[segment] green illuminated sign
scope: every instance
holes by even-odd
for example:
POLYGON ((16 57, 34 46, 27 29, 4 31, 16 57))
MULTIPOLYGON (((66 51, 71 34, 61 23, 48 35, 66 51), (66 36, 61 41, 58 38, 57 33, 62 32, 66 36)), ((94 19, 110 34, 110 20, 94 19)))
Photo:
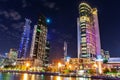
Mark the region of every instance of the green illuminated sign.
POLYGON ((39 29, 36 30, 39 32, 41 32, 41 30, 39 29))

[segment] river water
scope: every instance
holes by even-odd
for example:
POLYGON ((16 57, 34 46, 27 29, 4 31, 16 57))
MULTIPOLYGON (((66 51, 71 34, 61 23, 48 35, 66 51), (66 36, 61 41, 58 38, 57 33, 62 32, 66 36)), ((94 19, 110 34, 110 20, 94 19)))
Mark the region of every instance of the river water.
POLYGON ((65 77, 55 76, 51 76, 39 75, 33 74, 21 73, 23 74, 19 73, 0 73, 0 80, 104 80, 102 79, 95 79, 87 78, 73 77, 65 77))

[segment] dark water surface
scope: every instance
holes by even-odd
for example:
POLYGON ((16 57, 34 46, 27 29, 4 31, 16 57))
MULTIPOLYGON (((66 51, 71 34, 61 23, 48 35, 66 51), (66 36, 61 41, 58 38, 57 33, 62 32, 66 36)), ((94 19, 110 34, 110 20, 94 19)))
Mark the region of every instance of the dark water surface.
POLYGON ((53 76, 49 76, 41 75, 31 74, 23 73, 25 74, 17 73, 0 73, 0 80, 104 80, 102 79, 93 79, 87 78, 73 77, 67 77, 53 76))

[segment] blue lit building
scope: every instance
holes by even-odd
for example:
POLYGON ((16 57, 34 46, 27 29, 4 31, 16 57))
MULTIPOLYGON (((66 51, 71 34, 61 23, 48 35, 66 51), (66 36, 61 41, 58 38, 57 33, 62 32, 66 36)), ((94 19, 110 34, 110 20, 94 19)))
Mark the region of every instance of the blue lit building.
POLYGON ((30 28, 31 20, 27 19, 25 19, 25 23, 24 30, 22 36, 20 45, 18 53, 18 58, 25 58, 29 57, 28 54, 29 56, 28 51, 28 47, 30 39, 30 28))

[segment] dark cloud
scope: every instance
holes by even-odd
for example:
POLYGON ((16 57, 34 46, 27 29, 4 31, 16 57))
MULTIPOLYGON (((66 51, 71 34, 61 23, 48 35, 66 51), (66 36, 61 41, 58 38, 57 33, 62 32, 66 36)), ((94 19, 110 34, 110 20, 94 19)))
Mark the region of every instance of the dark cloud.
POLYGON ((23 8, 27 7, 27 3, 26 0, 22 0, 22 6, 23 8))
POLYGON ((13 23, 12 22, 11 27, 16 30, 21 31, 23 30, 24 22, 21 22, 17 23, 13 23))
POLYGON ((0 24, 0 27, 2 31, 4 31, 8 30, 8 27, 4 26, 6 25, 0 24))
POLYGON ((0 10, 0 15, 2 15, 7 19, 16 20, 14 21, 19 20, 21 19, 21 16, 17 11, 13 10, 8 10, 10 11, 6 10, 0 10))
POLYGON ((51 9, 55 8, 56 3, 52 2, 46 2, 43 4, 46 8, 47 7, 51 9))

